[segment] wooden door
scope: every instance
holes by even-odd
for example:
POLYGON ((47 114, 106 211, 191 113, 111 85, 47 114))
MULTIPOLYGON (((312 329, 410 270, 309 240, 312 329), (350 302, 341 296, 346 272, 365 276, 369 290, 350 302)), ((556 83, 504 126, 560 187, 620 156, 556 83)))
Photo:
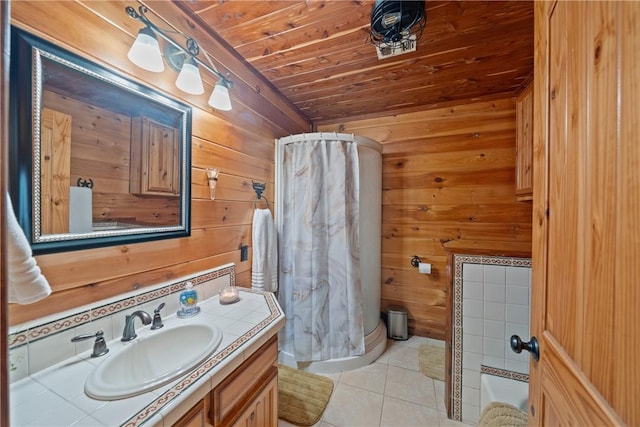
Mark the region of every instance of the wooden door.
POLYGON ((640 300, 638 281, 640 274, 640 107, 640 2, 535 2, 534 179, 534 212, 532 332, 540 341, 540 361, 531 363, 529 425, 640 425, 640 371, 636 360, 640 354, 639 326, 640 300))
POLYGON ((8 345, 7 341, 8 329, 8 307, 6 287, 8 283, 7 263, 7 233, 4 216, 6 199, 4 195, 8 189, 8 184, 6 178, 8 165, 7 161, 8 155, 8 101, 9 79, 9 53, 10 49, 9 22, 9 2, 0 2, 0 45, 2 49, 0 56, 0 77, 1 81, 0 98, 0 177, 0 193, 2 198, 0 202, 0 426, 9 426, 9 397, 8 345))

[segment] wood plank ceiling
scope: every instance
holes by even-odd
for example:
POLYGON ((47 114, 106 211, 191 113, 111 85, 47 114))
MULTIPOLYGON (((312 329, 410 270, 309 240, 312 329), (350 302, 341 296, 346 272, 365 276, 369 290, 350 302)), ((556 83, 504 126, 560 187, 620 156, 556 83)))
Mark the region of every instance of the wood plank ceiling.
POLYGON ((531 78, 533 70, 533 1, 426 1, 427 24, 415 52, 379 60, 369 38, 370 20, 373 1, 322 0, 248 1, 191 0, 179 4, 186 13, 222 38, 290 100, 315 124, 338 123, 346 119, 383 116, 480 100, 494 99, 517 95, 531 78))

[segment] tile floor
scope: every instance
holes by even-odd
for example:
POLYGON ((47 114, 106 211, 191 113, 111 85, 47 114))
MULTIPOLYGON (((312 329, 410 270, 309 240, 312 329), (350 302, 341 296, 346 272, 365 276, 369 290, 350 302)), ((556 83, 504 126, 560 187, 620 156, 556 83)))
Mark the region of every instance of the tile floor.
MULTIPOLYGON (((387 348, 381 357, 375 362, 363 368, 338 374, 326 375, 334 380, 334 390, 329 403, 317 427, 366 427, 387 426, 407 427, 418 426, 425 427, 454 426, 467 427, 469 425, 447 419, 445 405, 444 382, 427 377, 420 372, 418 366, 418 349, 421 343, 444 344, 443 342, 415 336, 406 341, 397 341, 389 340, 387 348)), ((278 427, 292 427, 290 423, 280 420, 278 427)))

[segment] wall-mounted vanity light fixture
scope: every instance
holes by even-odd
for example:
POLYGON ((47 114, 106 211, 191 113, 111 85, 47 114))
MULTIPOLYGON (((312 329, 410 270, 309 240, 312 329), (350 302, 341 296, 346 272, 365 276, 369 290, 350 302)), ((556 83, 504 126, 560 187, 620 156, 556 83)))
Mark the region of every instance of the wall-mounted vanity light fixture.
POLYGON ((215 199, 215 193, 218 177, 218 169, 216 168, 208 168, 206 169, 207 177, 210 189, 210 199, 213 200, 215 199))
POLYGON ((176 82, 178 89, 190 94, 199 95, 204 93, 204 88, 200 74, 200 67, 218 78, 208 102, 210 106, 218 110, 227 111, 232 109, 228 89, 233 87, 233 83, 216 69, 208 55, 203 51, 204 55, 210 64, 210 66, 199 59, 200 47, 194 39, 177 31, 167 31, 181 35, 185 38, 184 47, 172 39, 161 29, 149 20, 145 13, 149 10, 144 6, 140 6, 137 12, 131 5, 125 8, 127 14, 145 25, 139 32, 137 37, 130 49, 127 56, 134 64, 146 70, 154 72, 164 72, 164 61, 171 68, 179 72, 176 82), (158 35, 165 40, 163 52, 161 52, 158 40, 158 35))

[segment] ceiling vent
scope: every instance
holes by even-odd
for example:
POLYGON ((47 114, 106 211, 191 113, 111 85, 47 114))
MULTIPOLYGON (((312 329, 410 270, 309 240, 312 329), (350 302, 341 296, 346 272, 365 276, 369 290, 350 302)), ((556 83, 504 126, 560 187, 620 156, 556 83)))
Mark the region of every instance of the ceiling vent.
POLYGON ((421 37, 426 24, 425 1, 376 0, 371 15, 371 27, 370 36, 371 42, 375 45, 377 53, 379 59, 415 51, 417 42, 421 37))

